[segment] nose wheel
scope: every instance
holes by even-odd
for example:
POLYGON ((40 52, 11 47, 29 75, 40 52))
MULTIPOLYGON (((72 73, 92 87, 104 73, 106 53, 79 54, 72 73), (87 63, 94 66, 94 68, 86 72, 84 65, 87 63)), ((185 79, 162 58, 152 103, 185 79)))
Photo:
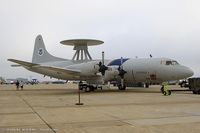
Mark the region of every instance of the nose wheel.
POLYGON ((117 85, 118 89, 121 90, 126 90, 126 85, 124 84, 123 86, 121 83, 117 85))
POLYGON ((161 93, 165 96, 171 95, 171 90, 169 90, 167 86, 163 85, 161 88, 161 93))

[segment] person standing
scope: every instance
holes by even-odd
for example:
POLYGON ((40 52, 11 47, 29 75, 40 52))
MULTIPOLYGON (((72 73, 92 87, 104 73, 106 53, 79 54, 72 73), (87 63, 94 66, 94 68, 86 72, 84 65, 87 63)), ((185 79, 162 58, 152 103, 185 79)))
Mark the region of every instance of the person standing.
POLYGON ((19 90, 19 81, 17 79, 16 84, 16 89, 19 90))
POLYGON ((20 87, 22 91, 23 89, 23 85, 24 85, 23 81, 20 81, 20 87))

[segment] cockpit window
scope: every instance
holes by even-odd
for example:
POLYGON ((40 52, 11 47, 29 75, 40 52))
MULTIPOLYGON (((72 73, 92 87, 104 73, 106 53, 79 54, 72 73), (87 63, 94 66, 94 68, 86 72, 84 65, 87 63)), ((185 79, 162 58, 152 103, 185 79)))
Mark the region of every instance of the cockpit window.
POLYGON ((177 65, 180 64, 176 61, 172 60, 163 60, 162 59, 161 64, 168 65, 177 65))
POLYGON ((172 65, 177 65, 180 64, 176 61, 172 61, 172 65))
POLYGON ((170 61, 166 61, 166 65, 172 65, 172 62, 170 61))

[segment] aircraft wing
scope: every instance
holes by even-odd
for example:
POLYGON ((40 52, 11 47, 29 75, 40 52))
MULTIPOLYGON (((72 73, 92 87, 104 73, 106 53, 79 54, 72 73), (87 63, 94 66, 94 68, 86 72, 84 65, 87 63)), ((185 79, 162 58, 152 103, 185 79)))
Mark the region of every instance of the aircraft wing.
POLYGON ((45 69, 59 73, 62 73, 75 75, 80 74, 80 71, 78 70, 69 69, 65 68, 61 68, 52 66, 37 66, 35 67, 45 69))
POLYGON ((80 71, 79 70, 75 70, 66 68, 62 68, 51 66, 46 66, 42 65, 29 62, 22 61, 20 60, 13 59, 9 59, 7 60, 18 64, 20 65, 12 65, 13 66, 18 66, 22 65, 21 66, 30 68, 45 69, 50 71, 54 71, 54 72, 67 74, 76 75, 80 74, 80 71))

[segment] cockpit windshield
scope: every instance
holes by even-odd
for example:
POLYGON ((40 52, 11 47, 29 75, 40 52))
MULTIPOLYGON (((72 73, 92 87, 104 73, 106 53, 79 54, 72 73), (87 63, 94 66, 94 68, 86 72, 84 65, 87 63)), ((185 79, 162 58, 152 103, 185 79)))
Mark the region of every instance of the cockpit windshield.
POLYGON ((176 61, 172 61, 172 65, 178 65, 180 64, 176 61))
POLYGON ((161 64, 168 65, 178 65, 180 64, 176 61, 172 60, 163 60, 162 59, 161 64))

